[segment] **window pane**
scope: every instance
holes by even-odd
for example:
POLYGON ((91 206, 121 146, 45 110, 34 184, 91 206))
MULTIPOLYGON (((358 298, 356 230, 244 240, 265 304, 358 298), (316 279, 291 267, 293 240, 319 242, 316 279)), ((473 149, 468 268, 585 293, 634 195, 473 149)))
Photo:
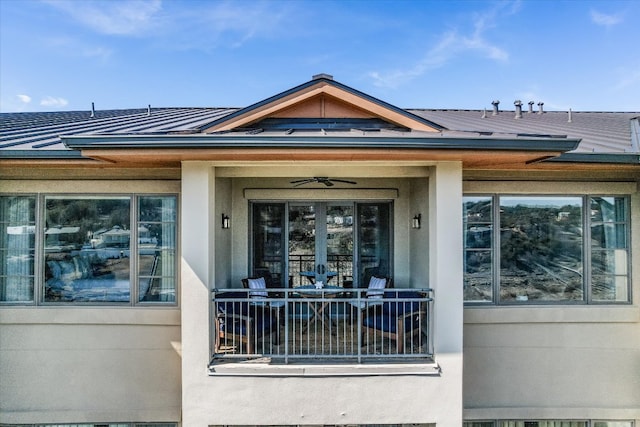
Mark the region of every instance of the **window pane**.
POLYGON ((316 213, 314 204, 296 205, 289 205, 289 242, 288 246, 289 268, 289 275, 292 279, 292 285, 296 286, 308 284, 308 280, 313 281, 315 276, 316 254, 316 213))
POLYGON ((593 427, 633 427, 633 422, 631 421, 596 421, 593 423, 593 427))
POLYGON ((285 231, 285 206, 282 202, 272 204, 254 204, 252 215, 252 264, 253 270, 251 275, 255 277, 265 277, 268 287, 286 287, 289 283, 288 276, 285 272, 285 262, 284 255, 286 250, 284 241, 285 231))
POLYGON ((591 197, 590 201, 591 259, 591 284, 593 301, 628 301, 629 295, 628 267, 629 263, 628 245, 628 230, 627 199, 623 197, 591 197))
POLYGON ((0 197, 0 302, 32 302, 34 297, 34 259, 35 237, 35 197, 15 196, 0 197))
POLYGON ((491 251, 466 251, 465 255, 464 290, 464 302, 487 302, 492 301, 493 288, 492 287, 492 255, 491 251))
POLYGON ((464 238, 465 252, 464 263, 464 302, 489 302, 493 300, 493 248, 492 197, 463 197, 464 238))
POLYGON ((146 196, 139 198, 139 208, 137 229, 138 233, 138 273, 139 277, 138 290, 138 300, 146 302, 176 302, 176 296, 176 235, 177 231, 176 222, 177 217, 176 210, 176 196, 146 196))
POLYGON ((45 254, 45 291, 44 300, 48 302, 128 302, 130 298, 130 199, 126 197, 76 197, 52 196, 45 199, 45 208, 46 222, 44 230, 45 254))
MULTIPOLYGON (((353 274, 353 252, 354 246, 353 223, 353 205, 329 205, 327 208, 326 223, 327 235, 327 268, 329 271, 336 272, 336 279, 328 283, 333 285, 344 286, 346 281, 348 287, 353 274)), ((332 278, 328 276, 328 281, 332 278)))
POLYGON ((582 200, 578 197, 500 197, 500 223, 501 227, 500 246, 500 300, 509 302, 540 301, 560 301, 579 300, 583 299, 582 228, 582 200))
POLYGON ((358 264, 359 278, 358 282, 353 285, 356 287, 367 287, 372 276, 383 276, 388 277, 392 276, 391 265, 391 205, 388 203, 382 203, 374 204, 364 203, 357 206, 359 227, 358 240, 359 255, 358 256, 359 266, 358 264))

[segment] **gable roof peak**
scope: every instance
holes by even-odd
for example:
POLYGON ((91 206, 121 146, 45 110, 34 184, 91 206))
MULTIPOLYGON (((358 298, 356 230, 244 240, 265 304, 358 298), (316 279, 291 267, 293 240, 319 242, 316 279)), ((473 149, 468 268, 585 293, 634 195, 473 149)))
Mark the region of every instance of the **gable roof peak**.
POLYGON ((326 79, 327 80, 334 80, 333 75, 332 75, 325 73, 321 73, 312 76, 312 80, 326 79))
POLYGON ((431 132, 443 131, 444 127, 359 91, 336 81, 328 74, 322 73, 313 76, 312 80, 246 107, 212 122, 200 129, 203 133, 226 132, 245 127, 268 118, 286 117, 293 118, 308 118, 312 117, 325 118, 379 118, 391 123, 408 129, 431 132))

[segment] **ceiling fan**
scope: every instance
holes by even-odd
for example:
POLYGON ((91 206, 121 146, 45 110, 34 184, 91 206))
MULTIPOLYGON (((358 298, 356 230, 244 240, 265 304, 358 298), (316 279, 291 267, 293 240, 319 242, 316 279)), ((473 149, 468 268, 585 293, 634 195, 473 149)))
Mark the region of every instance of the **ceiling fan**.
POLYGON ((305 179, 290 181, 291 184, 294 184, 294 188, 295 187, 310 183, 321 183, 328 187, 336 185, 333 183, 336 182, 351 184, 357 184, 357 182, 353 181, 339 179, 335 179, 327 177, 314 177, 305 179))

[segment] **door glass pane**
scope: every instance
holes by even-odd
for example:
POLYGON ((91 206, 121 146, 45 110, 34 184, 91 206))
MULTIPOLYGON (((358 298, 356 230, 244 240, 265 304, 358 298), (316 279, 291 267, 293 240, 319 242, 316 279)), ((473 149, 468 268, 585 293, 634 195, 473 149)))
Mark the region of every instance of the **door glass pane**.
POLYGON ((253 238, 252 271, 251 275, 255 277, 265 277, 265 281, 268 287, 282 287, 286 286, 283 275, 284 267, 283 249, 284 245, 284 229, 285 205, 281 203, 273 203, 269 204, 253 204, 253 238))
POLYGON ((292 286, 298 286, 313 283, 315 279, 315 248, 316 242, 315 223, 316 217, 314 205, 291 205, 289 208, 289 242, 288 246, 289 266, 289 275, 292 286))
POLYGON ((327 244, 327 282, 332 285, 345 286, 345 280, 348 287, 352 286, 353 264, 353 248, 354 244, 353 231, 353 205, 331 205, 327 207, 326 223, 327 236, 326 240, 327 244))
POLYGON ((390 227, 390 204, 386 203, 378 204, 358 204, 358 222, 359 226, 358 241, 359 246, 358 287, 367 287, 372 275, 385 276, 392 276, 390 254, 391 254, 390 239, 391 232, 390 227))

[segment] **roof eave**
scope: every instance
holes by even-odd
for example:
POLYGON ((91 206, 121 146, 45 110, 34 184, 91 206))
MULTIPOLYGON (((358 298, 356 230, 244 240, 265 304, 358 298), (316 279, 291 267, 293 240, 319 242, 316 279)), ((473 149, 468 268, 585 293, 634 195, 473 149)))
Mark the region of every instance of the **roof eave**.
POLYGON ((570 163, 608 164, 620 164, 631 165, 636 164, 640 165, 640 154, 628 153, 579 153, 565 152, 559 156, 545 160, 545 162, 570 163))
POLYGON ((82 152, 72 149, 67 149, 65 150, 0 150, 0 159, 7 160, 86 160, 86 158, 82 156, 82 152))
POLYGON ((154 149, 167 148, 212 148, 327 148, 370 148, 393 149, 411 148, 491 151, 490 150, 557 152, 562 153, 576 149, 581 139, 563 138, 491 138, 484 137, 470 138, 448 137, 409 137, 405 136, 389 137, 329 136, 297 136, 293 138, 278 136, 254 135, 199 135, 166 135, 161 137, 136 135, 100 136, 67 136, 61 138, 64 145, 73 150, 94 149, 115 149, 138 148, 154 149))

